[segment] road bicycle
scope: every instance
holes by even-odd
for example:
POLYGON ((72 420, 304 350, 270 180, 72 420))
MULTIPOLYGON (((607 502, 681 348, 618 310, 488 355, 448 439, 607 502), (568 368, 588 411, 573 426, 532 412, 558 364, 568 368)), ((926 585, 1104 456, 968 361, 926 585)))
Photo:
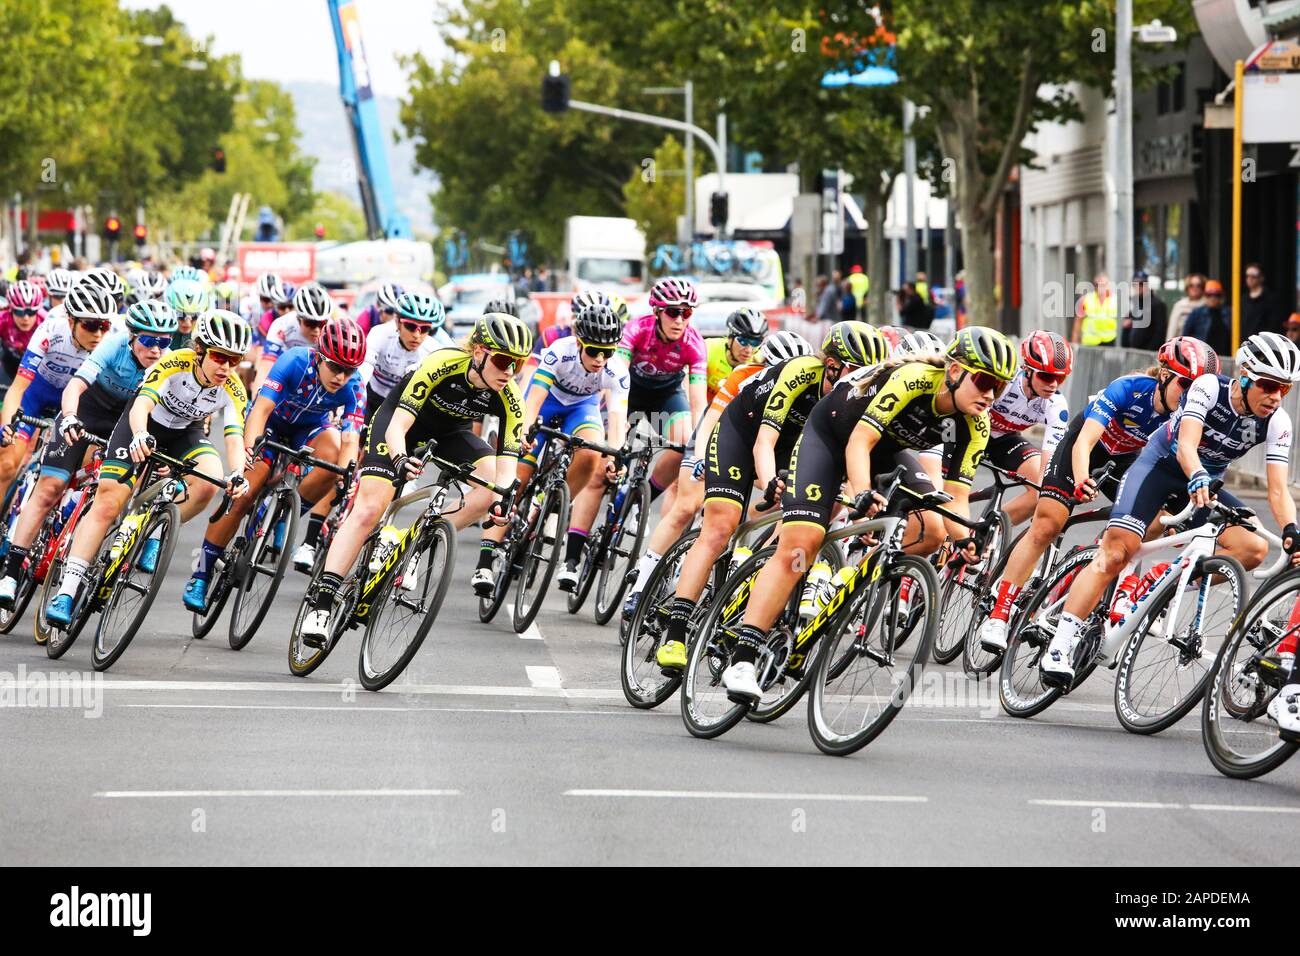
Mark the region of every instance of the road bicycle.
MULTIPOLYGON (((43 452, 54 423, 51 419, 32 417, 17 412, 12 419, 13 424, 30 424, 36 429, 33 446, 26 464, 7 490, 1 509, 4 516, 3 537, 0 541, 0 565, 7 559, 11 536, 19 515, 25 507, 38 480, 43 452)), ((0 606, 0 634, 10 632, 24 612, 34 590, 30 576, 24 573, 20 576, 14 602, 11 607, 0 606)), ((46 543, 38 536, 30 551, 34 553, 46 543)), ((30 560, 24 564, 24 571, 30 566, 30 560)))
POLYGON ((359 680, 367 690, 380 691, 398 677, 415 655, 428 634, 446 596, 455 562, 455 530, 443 511, 448 495, 462 483, 473 483, 507 498, 512 489, 502 489, 473 475, 473 465, 456 465, 434 456, 435 442, 430 442, 415 453, 421 461, 440 469, 433 484, 394 500, 364 543, 352 570, 332 596, 329 633, 319 647, 308 643, 301 634, 302 622, 315 605, 319 579, 313 576, 300 604, 289 641, 288 661, 291 674, 304 678, 321 665, 344 634, 353 628, 364 627, 358 662, 359 680), (388 542, 382 532, 399 511, 422 500, 427 503, 413 523, 388 542))
POLYGON ((1047 652, 1075 577, 1097 556, 1099 544, 1077 549, 1060 562, 1050 578, 1030 599, 1013 625, 1000 673, 999 696, 1003 709, 1011 716, 1026 718, 1036 715, 1082 684, 1096 667, 1103 664, 1116 671, 1114 706, 1123 728, 1138 734, 1156 734, 1177 722, 1202 698, 1216 650, 1207 645, 1216 634, 1226 634, 1242 609, 1247 595, 1246 572, 1232 556, 1214 554, 1217 537, 1225 527, 1239 526, 1258 531, 1251 509, 1230 507, 1215 501, 1204 524, 1183 529, 1198 513, 1191 503, 1177 515, 1160 517, 1160 525, 1177 530, 1170 535, 1143 543, 1120 575, 1107 588, 1102 603, 1087 616, 1072 660, 1076 674, 1068 687, 1044 681, 1039 665, 1047 652), (1130 575, 1138 575, 1144 585, 1131 607, 1116 607, 1116 586, 1130 575), (1143 577, 1138 573, 1143 560, 1158 552, 1172 549, 1183 551, 1152 581, 1156 568, 1143 577))
POLYGON ((252 449, 249 459, 255 461, 267 450, 275 454, 267 480, 235 535, 217 560, 211 572, 206 612, 192 614, 192 632, 195 638, 204 638, 217 623, 229 599, 234 601, 228 632, 229 647, 238 651, 249 643, 269 612, 287 568, 299 514, 298 488, 307 468, 320 468, 341 476, 349 475, 351 466, 344 468, 314 456, 310 447, 295 449, 265 438, 252 449))

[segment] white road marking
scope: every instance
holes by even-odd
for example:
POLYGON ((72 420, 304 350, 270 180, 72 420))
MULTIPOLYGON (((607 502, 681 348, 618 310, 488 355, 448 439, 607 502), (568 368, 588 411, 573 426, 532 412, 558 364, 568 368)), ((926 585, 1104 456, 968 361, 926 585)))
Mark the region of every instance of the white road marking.
MULTIPOLYGON (((355 694, 362 690, 358 683, 318 683, 302 681, 218 681, 116 680, 96 681, 96 688, 117 691, 169 692, 209 692, 324 693, 337 696, 345 692, 355 694)), ((398 683, 391 686, 384 694, 391 695, 538 697, 589 699, 623 699, 622 690, 615 688, 562 688, 558 683, 553 686, 510 686, 411 684, 398 683)), ((11 684, 17 690, 34 684, 46 692, 66 687, 83 688, 92 675, 58 676, 47 679, 44 674, 29 674, 24 682, 11 684)))
POLYGON ((929 798, 924 796, 855 794, 799 793, 775 793, 719 791, 643 790, 617 789, 575 789, 565 791, 563 795, 581 797, 613 797, 669 799, 745 800, 864 802, 911 803, 927 803, 929 798))
POLYGON ((1148 809, 1186 809, 1183 804, 1169 803, 1129 801, 1040 799, 1027 800, 1030 805, 1063 807, 1109 808, 1148 809))
POLYGON ((211 798, 232 797, 249 798, 282 797, 437 797, 461 795, 459 790, 445 789, 279 789, 251 790, 151 790, 129 791, 102 791, 94 793, 95 797, 112 799, 121 798, 159 799, 174 798, 211 798))
POLYGON ((524 708, 428 707, 404 706, 315 705, 231 704, 163 704, 126 704, 121 706, 130 709, 262 710, 271 711, 342 711, 362 713, 369 712, 432 712, 455 713, 510 714, 604 715, 625 716, 645 715, 678 717, 674 711, 640 711, 630 708, 610 708, 595 710, 524 708))
POLYGON ((1280 813, 1294 814, 1300 812, 1300 807, 1290 806, 1237 805, 1189 804, 1189 809, 1201 811, 1216 812, 1280 813))
POLYGON ((558 668, 551 666, 526 665, 525 669, 530 682, 534 688, 557 689, 561 689, 561 681, 558 668))
POLYGON ((525 631, 517 635, 521 640, 532 640, 543 641, 544 639, 535 621, 528 626, 525 631))

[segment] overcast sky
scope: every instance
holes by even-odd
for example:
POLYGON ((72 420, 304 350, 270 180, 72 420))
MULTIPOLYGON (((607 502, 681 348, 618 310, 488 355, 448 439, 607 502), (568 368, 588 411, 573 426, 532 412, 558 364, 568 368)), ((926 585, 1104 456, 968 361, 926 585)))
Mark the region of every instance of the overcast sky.
MULTIPOLYGON (((196 37, 214 36, 214 54, 240 53, 245 77, 258 79, 318 81, 338 85, 337 59, 326 0, 164 0, 196 37)), ((364 42, 376 92, 399 97, 406 93, 404 76, 396 61, 397 55, 418 52, 435 59, 442 49, 432 20, 437 0, 356 0, 362 22, 364 42)), ((163 0, 123 0, 126 8, 159 7, 163 0)))

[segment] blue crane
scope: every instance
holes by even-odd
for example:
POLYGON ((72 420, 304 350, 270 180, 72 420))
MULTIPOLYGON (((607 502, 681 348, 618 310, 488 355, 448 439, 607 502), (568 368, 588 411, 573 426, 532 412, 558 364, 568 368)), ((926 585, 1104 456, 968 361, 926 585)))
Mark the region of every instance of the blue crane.
POLYGON ((370 72, 361 37, 361 26, 355 0, 327 0, 338 54, 341 94, 351 130, 358 167, 359 187, 369 235, 373 239, 388 238, 413 239, 409 218, 397 210, 377 106, 370 83, 370 72))

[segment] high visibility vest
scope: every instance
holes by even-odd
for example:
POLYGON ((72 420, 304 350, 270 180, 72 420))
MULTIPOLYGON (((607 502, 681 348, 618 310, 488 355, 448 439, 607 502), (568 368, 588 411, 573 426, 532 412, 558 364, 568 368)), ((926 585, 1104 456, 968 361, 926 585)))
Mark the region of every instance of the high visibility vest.
POLYGON ((1118 332, 1117 297, 1113 294, 1102 300, 1094 290, 1086 295, 1084 301, 1084 316, 1082 328, 1082 344, 1087 345, 1102 345, 1114 342, 1118 332))

